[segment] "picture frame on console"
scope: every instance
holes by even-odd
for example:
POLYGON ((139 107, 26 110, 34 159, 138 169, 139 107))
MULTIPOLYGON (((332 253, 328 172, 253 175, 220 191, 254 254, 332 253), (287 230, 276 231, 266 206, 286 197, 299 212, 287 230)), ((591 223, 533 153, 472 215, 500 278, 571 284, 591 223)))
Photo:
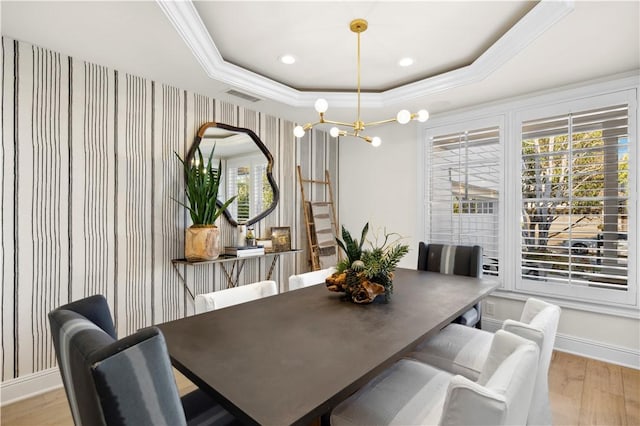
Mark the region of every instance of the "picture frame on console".
POLYGON ((274 252, 287 251, 291 250, 291 227, 271 227, 271 234, 272 248, 274 252))

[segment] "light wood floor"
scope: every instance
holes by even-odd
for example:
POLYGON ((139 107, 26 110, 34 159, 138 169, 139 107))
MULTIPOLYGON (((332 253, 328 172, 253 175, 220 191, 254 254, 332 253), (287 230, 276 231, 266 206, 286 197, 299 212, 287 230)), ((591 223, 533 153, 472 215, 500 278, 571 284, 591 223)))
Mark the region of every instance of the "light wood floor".
MULTIPOLYGON (((621 425, 640 426, 640 371, 560 352, 554 352, 552 359, 549 376, 550 396, 555 425, 601 425, 606 426, 621 425)), ((3 426, 28 426, 73 425, 64 390, 60 389, 3 407, 1 411, 0 422, 3 426)), ((176 378, 181 394, 187 393, 196 387, 176 371, 176 378)))
POLYGON ((635 426, 640 425, 640 371, 560 352, 554 352, 550 366, 549 379, 550 396, 554 425, 624 425, 635 426))

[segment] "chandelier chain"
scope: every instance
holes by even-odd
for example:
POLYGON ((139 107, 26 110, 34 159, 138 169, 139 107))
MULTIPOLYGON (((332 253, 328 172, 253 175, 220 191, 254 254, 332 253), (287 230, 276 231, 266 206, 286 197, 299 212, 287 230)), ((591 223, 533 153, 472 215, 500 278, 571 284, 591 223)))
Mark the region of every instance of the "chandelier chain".
POLYGON ((357 118, 356 122, 354 126, 355 131, 355 135, 358 136, 360 131, 361 123, 360 115, 361 111, 361 65, 361 55, 360 42, 361 32, 357 32, 357 118))

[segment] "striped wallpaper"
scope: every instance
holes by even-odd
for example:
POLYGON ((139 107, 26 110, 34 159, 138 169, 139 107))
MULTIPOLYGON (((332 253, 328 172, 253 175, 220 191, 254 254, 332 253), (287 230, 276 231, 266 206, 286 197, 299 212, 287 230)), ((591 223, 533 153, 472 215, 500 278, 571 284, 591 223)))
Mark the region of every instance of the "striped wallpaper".
MULTIPOLYGON (((1 373, 3 382, 55 367, 55 358, 46 314, 55 307, 98 292, 107 298, 120 336, 128 335, 139 328, 193 314, 193 302, 185 291, 179 273, 194 294, 226 288, 226 278, 219 266, 172 266, 170 259, 183 257, 184 231, 188 217, 185 210, 170 198, 182 198, 183 184, 180 166, 173 152, 184 156, 202 122, 215 121, 251 129, 259 135, 274 157, 274 177, 280 188, 280 201, 275 211, 254 226, 258 235, 265 235, 271 226, 292 226, 292 245, 305 249, 305 254, 280 256, 272 277, 286 290, 288 275, 309 270, 300 195, 295 166, 301 163, 305 177, 322 178, 327 168, 338 191, 338 143, 317 131, 298 141, 292 136, 293 122, 73 58, 26 43, 2 38, 2 170, 0 185, 2 236, 0 259, 2 266, 2 320, 1 373)), ((263 279, 271 260, 248 260, 240 276, 241 284, 263 279)), ((233 244, 236 229, 220 219, 222 244, 233 244)), ((325 200, 324 191, 312 190, 313 200, 325 200)))

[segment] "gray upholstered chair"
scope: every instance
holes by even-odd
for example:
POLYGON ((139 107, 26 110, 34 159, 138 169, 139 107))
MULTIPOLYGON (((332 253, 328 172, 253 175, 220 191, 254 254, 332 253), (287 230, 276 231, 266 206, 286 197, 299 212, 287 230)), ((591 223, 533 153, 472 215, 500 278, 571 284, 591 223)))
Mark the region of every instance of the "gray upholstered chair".
POLYGON ((462 376, 452 374, 412 359, 402 359, 336 407, 331 414, 331 426, 377 425, 524 425, 529 411, 538 361, 538 347, 533 342, 499 329, 492 342, 488 357, 478 380, 474 382, 462 376))
POLYGON ((278 294, 277 284, 275 281, 267 280, 213 292, 204 294, 196 295, 195 300, 195 312, 198 314, 238 304, 247 302, 261 298, 271 296, 278 294))
MULTIPOLYGON (((482 277, 483 249, 479 246, 446 245, 440 244, 426 244, 420 241, 419 245, 417 269, 426 271, 474 277, 482 277)), ((480 302, 454 320, 454 322, 471 327, 481 328, 481 318, 482 312, 480 302)))
MULTIPOLYGON (((506 320, 503 324, 503 329, 534 342, 540 347, 540 353, 533 397, 528 419, 528 425, 552 425, 552 420, 549 400, 548 377, 548 372, 556 335, 561 310, 558 306, 530 297, 525 304, 520 321, 506 320)), ((462 326, 458 324, 450 324, 434 337, 422 343, 410 357, 454 374, 459 374, 471 380, 478 380, 485 363, 494 337, 493 333, 462 326)))
POLYGON ((75 425, 137 425, 231 424, 237 421, 232 416, 199 389, 180 399, 164 338, 159 329, 151 327, 117 341, 107 302, 103 296, 96 295, 63 306, 50 312, 49 318, 57 359, 75 425))
POLYGON ((288 281, 289 287, 289 291, 298 289, 314 285, 320 284, 324 284, 326 278, 332 275, 336 270, 335 266, 328 268, 290 276, 288 281))

